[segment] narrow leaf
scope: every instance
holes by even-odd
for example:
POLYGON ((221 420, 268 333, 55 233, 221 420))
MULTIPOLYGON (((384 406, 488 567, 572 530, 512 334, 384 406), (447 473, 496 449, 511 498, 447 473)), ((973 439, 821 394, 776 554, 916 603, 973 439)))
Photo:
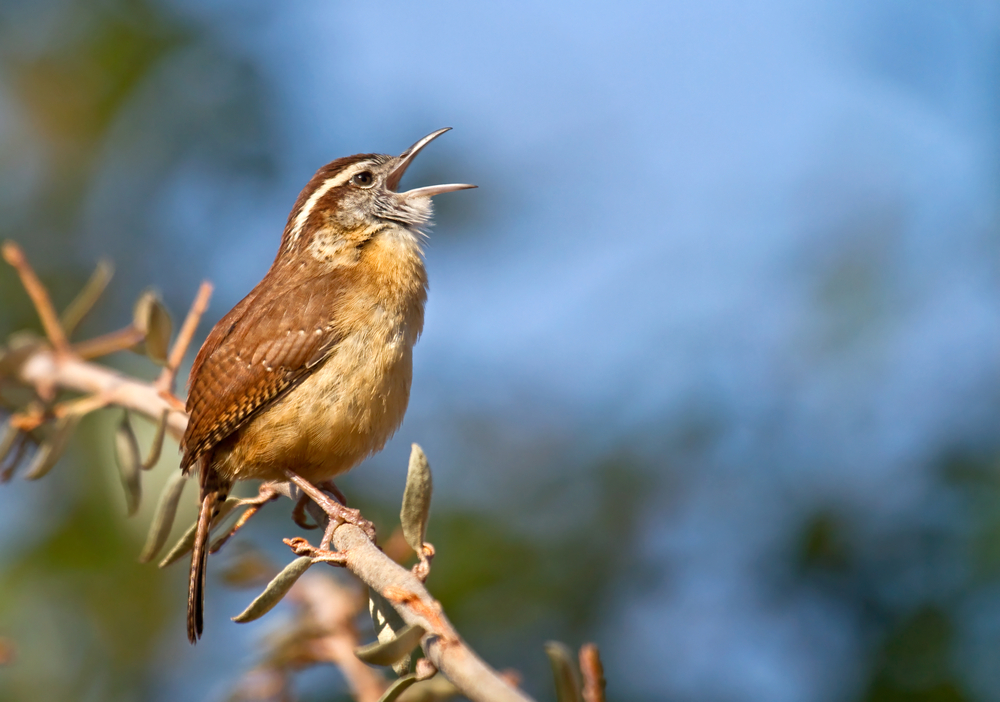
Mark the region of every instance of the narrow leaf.
POLYGON ((21 435, 21 433, 10 421, 6 421, 0 429, 0 466, 2 466, 21 435))
MULTIPOLYGON (((407 625, 399 614, 383 596, 369 587, 369 609, 373 624, 374 630, 379 642, 387 643, 395 639, 399 633, 406 629, 407 625)), ((397 675, 402 676, 409 672, 412 660, 403 658, 392 665, 393 669, 397 675)))
MULTIPOLYGON (((419 673, 415 673, 418 681, 405 699, 414 701, 431 702, 450 700, 463 694, 458 688, 442 674, 437 674, 428 679, 421 679, 419 673)), ((425 657, 419 661, 428 661, 425 657)))
MULTIPOLYGON (((197 518, 195 521, 162 560, 158 564, 160 568, 164 568, 182 557, 187 553, 193 549, 197 524, 197 518)), ((219 514, 214 523, 217 524, 223 520, 241 501, 239 498, 229 497, 220 508, 219 514)))
POLYGON ((158 461, 161 454, 164 441, 169 413, 169 409, 165 409, 162 413, 157 425, 156 432, 147 458, 140 467, 144 470, 150 470, 158 461))
POLYGON ((401 525, 407 544, 424 560, 423 550, 432 492, 432 481, 430 468, 427 458, 419 445, 413 443, 410 457, 401 513, 401 525))
POLYGON ((408 625, 397 633, 396 637, 386 642, 378 641, 355 649, 355 654, 360 660, 373 665, 389 666, 406 657, 419 645, 425 630, 418 625, 408 625))
POLYGON ((549 659, 554 678, 557 702, 581 702, 580 685, 577 672, 573 665, 575 658, 567 646, 558 642, 550 641, 545 644, 545 651, 549 659))
POLYGON ((289 563, 279 574, 275 576, 260 595, 240 614, 232 618, 232 621, 239 623, 246 623, 257 619, 267 613, 283 598, 298 579, 313 563, 312 558, 308 556, 302 556, 289 563))
POLYGON ((393 702, 398 699, 403 692, 417 681, 415 674, 410 674, 396 680, 386 691, 380 698, 378 702, 393 702))
POLYGON ((4 483, 9 481, 18 467, 30 442, 28 435, 21 433, 16 439, 14 449, 9 451, 6 460, 6 466, 4 466, 4 461, 0 461, 0 483, 4 483))
POLYGON ((141 497, 140 465, 141 459, 139 451, 138 441, 129 421, 129 413, 125 411, 115 433, 115 454, 122 484, 125 492, 127 511, 127 516, 133 516, 138 509, 141 497))
POLYGON ((369 588, 369 609, 373 623, 375 634, 380 642, 386 642, 396 638, 397 632, 401 631, 407 626, 399 614, 379 592, 369 588))
POLYGON ((7 482, 12 476, 22 457, 27 441, 27 436, 17 429, 9 420, 0 431, 0 483, 7 482))
POLYGON ((102 259, 98 263, 93 273, 85 285, 63 313, 61 317, 61 324, 67 336, 71 335, 78 325, 98 300, 113 276, 113 264, 108 259, 102 259))
POLYGON ((159 365, 166 365, 172 329, 172 323, 168 312, 157 294, 150 289, 141 295, 134 308, 133 325, 145 334, 145 340, 141 346, 149 358, 159 365))
POLYGON ((53 468, 64 453, 76 427, 80 420, 80 416, 71 414, 56 420, 53 431, 50 437, 40 444, 31 461, 24 477, 28 480, 36 480, 41 478, 53 468))
POLYGON ((139 558, 139 562, 146 563, 152 560, 159 552, 165 543, 171 531, 180 499, 188 477, 178 470, 169 478, 161 493, 150 527, 145 544, 139 558))

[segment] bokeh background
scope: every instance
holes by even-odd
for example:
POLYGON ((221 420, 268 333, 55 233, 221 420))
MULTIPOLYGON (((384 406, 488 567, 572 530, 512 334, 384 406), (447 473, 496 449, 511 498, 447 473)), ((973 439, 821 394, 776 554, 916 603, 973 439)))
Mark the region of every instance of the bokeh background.
MULTIPOLYGON (((614 701, 1000 700, 1000 318, 998 264, 1000 185, 1000 4, 974 0, 726 1, 619 3, 377 3, 156 0, 1 0, 0 5, 0 237, 19 241, 63 305, 104 255, 118 265, 111 293, 82 329, 84 337, 123 326, 140 291, 154 285, 179 318, 203 277, 218 285, 198 340, 267 270, 297 191, 320 165, 344 154, 399 151, 435 128, 455 127, 417 159, 407 183, 473 182, 481 189, 440 197, 427 255, 432 290, 407 421, 387 449, 340 483, 387 530, 398 510, 410 441, 420 441, 434 464, 436 492, 429 537, 439 551, 429 585, 472 645, 497 667, 518 667, 531 694, 552 699, 543 641, 600 644, 614 701)), ((135 563, 158 484, 177 466, 173 445, 148 482, 144 510, 128 521, 112 459, 109 414, 86 420, 69 456, 44 481, 0 486, 0 634, 18 645, 16 664, 0 668, 0 698, 22 700, 223 700, 257 659, 261 638, 287 615, 280 608, 252 626, 229 623, 254 593, 226 590, 218 578, 227 554, 212 560, 205 639, 191 649, 183 631, 184 566, 162 571, 135 563)), ((268 508, 240 538, 285 561, 279 537, 292 535, 287 503, 268 508)), ((38 325, 15 275, 0 269, 0 333, 38 325)), ((346 700, 340 674, 327 667, 296 680, 302 700, 346 700)), ((111 360, 125 371, 152 378, 149 362, 126 353, 111 360)))

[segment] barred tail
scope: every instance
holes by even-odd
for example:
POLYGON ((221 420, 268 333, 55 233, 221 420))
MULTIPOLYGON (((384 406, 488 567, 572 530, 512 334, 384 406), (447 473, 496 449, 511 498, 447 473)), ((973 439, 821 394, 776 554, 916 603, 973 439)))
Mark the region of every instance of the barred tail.
POLYGON ((231 484, 220 479, 214 470, 208 467, 208 461, 203 459, 200 467, 201 501, 195 535, 190 569, 187 611, 187 630, 189 641, 194 645, 202 634, 204 615, 204 597, 207 561, 209 548, 208 540, 211 527, 227 497, 231 484))

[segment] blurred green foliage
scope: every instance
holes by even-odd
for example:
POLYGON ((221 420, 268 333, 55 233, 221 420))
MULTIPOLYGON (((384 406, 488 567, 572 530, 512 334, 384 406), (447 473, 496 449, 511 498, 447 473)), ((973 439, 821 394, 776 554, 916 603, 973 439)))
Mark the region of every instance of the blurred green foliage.
MULTIPOLYGON (((942 458, 933 474, 937 486, 924 507, 924 518, 914 522, 881 522, 875 515, 861 515, 845 509, 827 508, 813 512, 802 524, 794 550, 794 585, 808 587, 839 606, 841 611, 860 622, 867 634, 867 651, 864 657, 868 678, 858 697, 869 702, 954 702, 981 698, 973 681, 982 678, 981 661, 969 658, 971 636, 967 614, 974 602, 988 598, 1000 583, 1000 453, 990 449, 973 452, 964 451, 942 458)), ((1000 637, 996 633, 977 643, 991 652, 1000 649, 1000 637)))

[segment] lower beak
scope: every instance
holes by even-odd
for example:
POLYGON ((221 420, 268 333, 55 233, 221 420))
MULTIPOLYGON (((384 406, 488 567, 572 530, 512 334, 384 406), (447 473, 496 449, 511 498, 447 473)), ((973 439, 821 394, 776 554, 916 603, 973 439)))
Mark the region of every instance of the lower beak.
POLYGON ((466 189, 471 189, 479 187, 471 184, 443 184, 441 185, 429 186, 413 189, 400 193, 403 197, 409 198, 426 197, 431 197, 439 194, 466 189))
MULTIPOLYGON (((416 156, 425 146, 438 137, 451 129, 450 127, 435 131, 419 140, 402 154, 399 158, 399 162, 388 175, 385 182, 388 189, 395 191, 403 175, 416 156)), ((443 193, 478 187, 468 184, 444 184, 419 188, 399 193, 404 197, 408 199, 412 198, 429 197, 443 193)))

